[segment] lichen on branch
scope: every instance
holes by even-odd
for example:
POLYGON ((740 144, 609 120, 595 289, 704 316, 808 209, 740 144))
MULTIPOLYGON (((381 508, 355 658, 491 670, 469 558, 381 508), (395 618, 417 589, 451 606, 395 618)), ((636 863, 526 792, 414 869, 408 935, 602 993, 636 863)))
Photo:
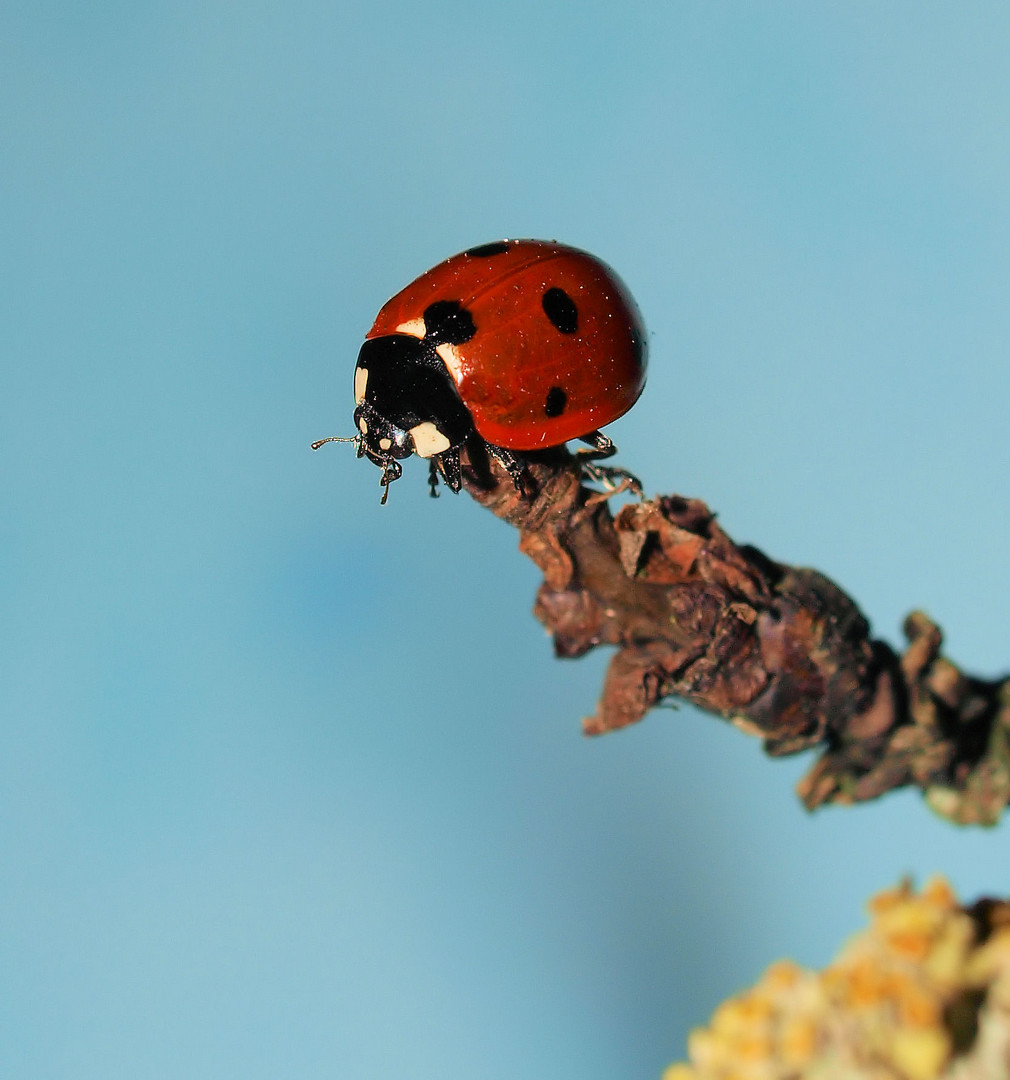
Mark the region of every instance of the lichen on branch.
POLYGON ((520 531, 520 549, 545 575, 533 610, 552 635, 558 657, 579 657, 598 645, 615 646, 596 713, 583 723, 587 734, 602 734, 641 720, 653 706, 677 697, 725 718, 747 733, 760 736, 769 755, 780 756, 818 747, 821 754, 798 788, 806 807, 866 801, 903 786, 919 786, 934 811, 960 824, 995 824, 1010 798, 1010 678, 989 681, 968 676, 941 654, 942 632, 924 613, 914 612, 905 620, 906 650, 901 654, 871 635, 869 623, 849 596, 821 572, 779 564, 756 548, 735 543, 718 525, 715 514, 700 500, 667 495, 628 503, 612 514, 606 494, 586 486, 579 456, 560 448, 528 458, 529 489, 521 493, 493 460, 465 464, 463 485, 478 502, 520 531))
POLYGON ((918 894, 906 883, 875 896, 870 902, 871 926, 855 937, 823 971, 810 971, 785 960, 773 964, 755 986, 718 1006, 707 1027, 695 1029, 688 1039, 689 1062, 673 1064, 663 1073, 663 1080, 792 1080, 820 1077, 836 1080, 1001 1080, 1010 1074, 1010 903, 985 899, 967 908, 960 907, 947 882, 936 878, 918 894))

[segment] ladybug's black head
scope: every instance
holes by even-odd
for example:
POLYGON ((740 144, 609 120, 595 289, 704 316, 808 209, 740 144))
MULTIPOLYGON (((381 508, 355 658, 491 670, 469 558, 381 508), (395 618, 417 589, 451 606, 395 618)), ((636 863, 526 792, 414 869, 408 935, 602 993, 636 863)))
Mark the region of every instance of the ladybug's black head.
POLYGON ((415 453, 426 459, 434 459, 461 446, 473 431, 472 418, 462 402, 449 372, 431 344, 410 335, 395 334, 367 340, 360 351, 354 378, 355 403, 354 422, 360 434, 359 456, 365 456, 384 470, 382 482, 387 486, 402 473, 398 461, 415 453))
POLYGON ((416 450, 410 433, 379 412, 368 402, 364 401, 354 411, 354 423, 360 433, 358 456, 366 456, 377 465, 383 466, 391 459, 402 459, 410 456, 416 450))
POLYGON ((402 470, 398 459, 409 457, 414 451, 414 444, 410 433, 382 415, 369 402, 362 402, 354 411, 354 423, 360 433, 357 440, 357 457, 365 456, 383 470, 381 482, 385 489, 381 502, 386 502, 389 484, 401 476, 402 470))

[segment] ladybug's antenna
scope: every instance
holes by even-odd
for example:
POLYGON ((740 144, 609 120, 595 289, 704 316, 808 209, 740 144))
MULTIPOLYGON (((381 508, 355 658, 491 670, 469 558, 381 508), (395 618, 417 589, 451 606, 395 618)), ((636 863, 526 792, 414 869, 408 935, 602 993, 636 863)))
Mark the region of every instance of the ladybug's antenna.
POLYGON ((333 436, 322 439, 312 443, 311 450, 317 450, 323 445, 330 442, 342 442, 359 443, 361 436, 357 435, 352 437, 343 437, 333 436))

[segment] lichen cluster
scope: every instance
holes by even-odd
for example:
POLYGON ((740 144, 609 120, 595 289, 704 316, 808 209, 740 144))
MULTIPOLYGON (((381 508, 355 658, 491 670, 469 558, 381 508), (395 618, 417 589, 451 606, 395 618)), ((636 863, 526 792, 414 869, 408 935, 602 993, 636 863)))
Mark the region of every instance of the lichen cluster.
POLYGON ((950 1080, 1006 1080, 1010 1075, 1010 904, 984 900, 970 909, 961 908, 947 882, 936 878, 917 894, 907 883, 877 895, 870 903, 871 923, 821 972, 809 971, 787 961, 774 964, 753 988, 725 1002, 715 1012, 708 1027, 693 1031, 688 1044, 690 1063, 673 1064, 664 1072, 663 1080, 950 1080))

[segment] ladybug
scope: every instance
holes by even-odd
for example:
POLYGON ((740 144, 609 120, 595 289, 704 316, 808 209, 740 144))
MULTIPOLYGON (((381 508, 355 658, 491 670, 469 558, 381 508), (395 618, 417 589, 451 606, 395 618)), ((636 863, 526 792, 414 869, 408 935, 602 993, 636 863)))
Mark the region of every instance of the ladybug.
POLYGON ((429 460, 429 482, 434 496, 439 476, 456 493, 462 485, 460 450, 465 446, 486 451, 504 466, 519 490, 523 490, 523 455, 580 439, 594 448, 583 452, 587 461, 608 457, 617 449, 599 429, 627 412, 643 392, 648 346, 642 318, 628 289, 612 269, 591 254, 554 241, 502 240, 469 249, 435 266, 390 299, 379 312, 360 351, 353 377, 358 456, 365 456, 382 469, 383 504, 390 484, 401 476, 400 460, 414 453, 429 460))

